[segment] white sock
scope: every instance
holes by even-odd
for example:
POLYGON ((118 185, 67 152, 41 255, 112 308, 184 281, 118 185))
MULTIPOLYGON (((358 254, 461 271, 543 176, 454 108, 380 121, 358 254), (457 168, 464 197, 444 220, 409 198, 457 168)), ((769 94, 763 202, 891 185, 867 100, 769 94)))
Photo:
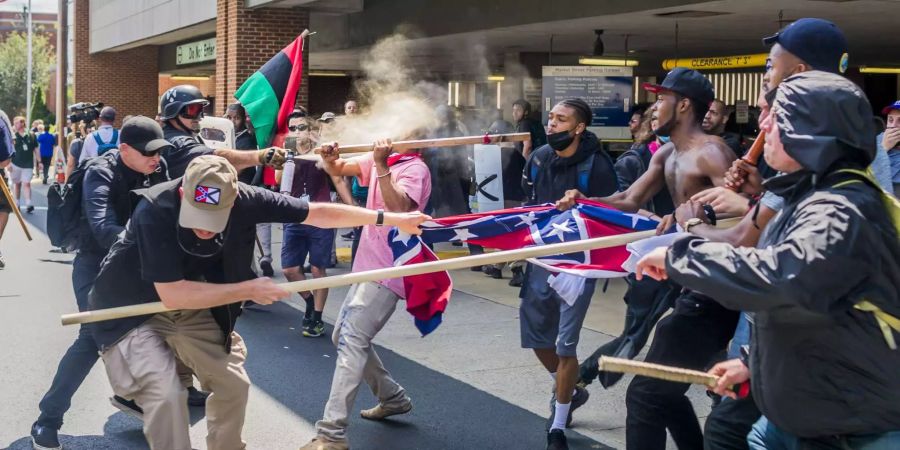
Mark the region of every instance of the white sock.
POLYGON ((555 407, 555 412, 553 424, 550 426, 551 430, 556 429, 564 430, 566 427, 566 423, 567 419, 570 409, 571 403, 562 404, 557 401, 555 407))

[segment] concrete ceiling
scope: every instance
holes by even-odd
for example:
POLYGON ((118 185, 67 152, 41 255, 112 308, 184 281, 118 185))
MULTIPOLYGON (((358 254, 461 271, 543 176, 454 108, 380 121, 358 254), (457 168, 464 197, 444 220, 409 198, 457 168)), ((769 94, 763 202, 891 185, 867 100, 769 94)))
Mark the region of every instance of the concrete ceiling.
MULTIPOLYGON (((685 2, 681 5, 640 11, 516 25, 451 34, 428 36, 421 24, 397 22, 427 36, 413 40, 410 63, 419 68, 433 73, 477 74, 502 68, 504 53, 543 53, 545 58, 553 36, 554 64, 571 64, 580 55, 591 54, 595 29, 604 29, 605 56, 626 56, 624 36, 628 36, 629 57, 638 59, 641 65, 636 73, 655 74, 662 71, 660 63, 665 58, 715 56, 766 52, 760 38, 774 33, 784 24, 801 17, 821 17, 834 21, 843 29, 849 40, 851 65, 900 65, 900 32, 892 32, 900 15, 900 2, 892 0, 725 0, 709 2, 685 2), (660 16, 685 11, 721 14, 698 18, 660 16)), ((370 47, 364 46, 319 52, 314 41, 310 57, 312 70, 360 70, 360 59, 370 47)), ((310 27, 335 25, 335 18, 313 15, 310 27)), ((639 6, 658 4, 658 1, 640 1, 639 6)))

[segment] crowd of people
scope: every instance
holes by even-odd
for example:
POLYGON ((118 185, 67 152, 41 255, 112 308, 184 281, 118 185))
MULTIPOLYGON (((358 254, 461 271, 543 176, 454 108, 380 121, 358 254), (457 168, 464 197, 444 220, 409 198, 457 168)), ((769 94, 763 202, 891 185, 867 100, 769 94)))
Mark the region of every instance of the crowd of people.
MULTIPOLYGON (((521 346, 532 350, 549 375, 550 411, 546 426, 548 450, 566 449, 573 413, 589 401, 588 385, 595 380, 610 388, 622 375, 600 372, 596 361, 605 355, 635 358, 654 333, 645 361, 708 372, 719 378, 713 409, 703 428, 686 394, 690 385, 637 375, 630 381, 626 396, 626 446, 638 450, 665 449, 668 434, 682 449, 900 448, 900 354, 896 348, 900 318, 900 100, 884 108, 886 127, 880 131, 865 94, 841 74, 848 43, 840 29, 824 19, 800 19, 766 40, 769 57, 758 107, 765 144, 764 159, 745 158, 749 137, 725 130, 731 112, 702 73, 683 68, 672 69, 661 83, 643 86, 658 97, 655 103, 634 109, 629 125, 635 144, 615 160, 592 131, 593 111, 583 99, 566 99, 550 108, 545 129, 524 99, 510 105, 515 124, 494 121, 485 132, 529 132, 530 140, 502 150, 505 207, 551 203, 564 210, 587 198, 658 221, 660 235, 676 227, 687 235, 646 255, 628 280, 624 333, 580 362, 576 349, 597 280, 590 279, 574 302, 564 301, 548 284, 549 271, 529 263, 511 263, 512 285, 520 288, 521 346), (716 217, 741 217, 732 229, 715 228, 716 217)), ((336 228, 351 228, 353 272, 393 267, 387 226, 415 235, 427 218, 469 213, 474 170, 468 158, 442 158, 439 150, 394 149, 389 139, 376 141, 373 152, 357 158, 342 157, 339 143, 321 142, 327 127, 361 111, 356 100, 346 101, 343 114, 313 117, 300 107, 290 114, 284 147, 258 148, 251 117, 239 102, 226 107, 235 128, 234 149, 211 149, 197 136, 208 101, 195 86, 181 85, 162 94, 158 117, 128 116, 117 129, 115 108, 104 107, 97 126, 72 123, 65 178, 81 182, 82 210, 71 283, 80 312, 157 301, 177 311, 85 324, 60 362, 31 431, 35 449, 59 449, 58 433, 75 392, 100 357, 113 390, 112 405, 144 420, 144 433, 152 449, 190 449, 188 406, 206 406, 209 449, 245 448, 241 435, 251 382, 243 366, 248 351, 234 326, 243 309, 284 299, 291 294, 273 283, 272 232, 282 228, 281 271, 289 281, 324 277, 335 262, 336 228), (322 161, 304 159, 316 149, 322 161)), ((406 294, 400 278, 354 284, 343 301, 331 336, 337 352, 331 390, 314 438, 302 450, 348 449, 347 429, 358 389, 365 381, 379 402, 359 414, 371 421, 411 412, 412 396, 391 375, 371 344, 406 294)), ((0 160, 26 213, 33 210, 30 186, 35 175, 46 183, 56 141, 39 123, 30 134, 23 118, 1 118, 0 160)), ((299 293, 305 303, 301 334, 317 338, 327 332, 323 316, 328 290, 299 293)), ((465 127, 450 108, 441 106, 435 138, 463 135, 465 127)), ((0 237, 9 218, 10 204, 0 203, 0 237)), ((504 265, 476 268, 500 279, 504 265)))

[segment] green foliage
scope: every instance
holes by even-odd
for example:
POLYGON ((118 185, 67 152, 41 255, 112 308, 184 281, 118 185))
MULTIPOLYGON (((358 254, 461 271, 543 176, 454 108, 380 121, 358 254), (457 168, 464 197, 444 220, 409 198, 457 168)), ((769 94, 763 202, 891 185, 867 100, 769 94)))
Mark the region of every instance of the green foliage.
MULTIPOLYGON (((27 39, 25 34, 20 32, 9 33, 6 39, 0 42, 0 107, 11 117, 15 115, 25 115, 26 100, 27 58, 27 39)), ((37 101, 35 97, 38 92, 44 90, 48 84, 50 74, 49 70, 55 61, 55 50, 50 44, 48 36, 40 33, 34 33, 32 37, 33 54, 32 93, 33 98, 32 107, 32 119, 49 117, 49 112, 41 94, 42 110, 37 109, 37 101)))

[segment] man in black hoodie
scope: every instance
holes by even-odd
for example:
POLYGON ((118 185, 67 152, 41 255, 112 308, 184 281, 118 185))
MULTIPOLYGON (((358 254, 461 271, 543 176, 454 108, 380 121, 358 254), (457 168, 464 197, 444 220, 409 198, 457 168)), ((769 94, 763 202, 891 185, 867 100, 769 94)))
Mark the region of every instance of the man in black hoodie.
MULTIPOLYGON (((564 431, 571 421, 572 411, 587 402, 588 394, 584 388, 574 389, 579 374, 576 349, 582 324, 597 280, 587 280, 584 291, 572 305, 567 304, 547 285, 549 271, 528 263, 520 296, 521 300, 520 319, 522 348, 531 348, 554 380, 555 386, 550 406, 551 414, 548 426, 548 450, 568 449, 564 431)), ((523 187, 531 204, 541 204, 555 201, 570 189, 579 189, 596 196, 610 195, 617 190, 617 180, 612 159, 601 147, 599 139, 587 129, 593 117, 590 107, 581 99, 568 99, 560 102, 549 112, 547 144, 533 151, 525 166, 523 187)))
POLYGON ((657 249, 639 263, 636 271, 658 279, 668 278, 687 287, 705 292, 727 308, 755 312, 748 363, 734 360, 716 366, 721 377, 715 391, 734 397, 728 386, 751 380, 753 398, 766 418, 756 424, 748 439, 753 448, 897 448, 900 444, 900 356, 895 343, 900 326, 900 244, 898 237, 898 204, 890 202, 864 172, 875 156, 871 107, 859 87, 839 75, 813 70, 788 77, 767 97, 772 111, 762 125, 766 133, 765 157, 770 166, 784 174, 767 180, 764 187, 785 199, 784 208, 765 229, 757 248, 736 247, 691 235, 675 242, 671 247, 657 249))

